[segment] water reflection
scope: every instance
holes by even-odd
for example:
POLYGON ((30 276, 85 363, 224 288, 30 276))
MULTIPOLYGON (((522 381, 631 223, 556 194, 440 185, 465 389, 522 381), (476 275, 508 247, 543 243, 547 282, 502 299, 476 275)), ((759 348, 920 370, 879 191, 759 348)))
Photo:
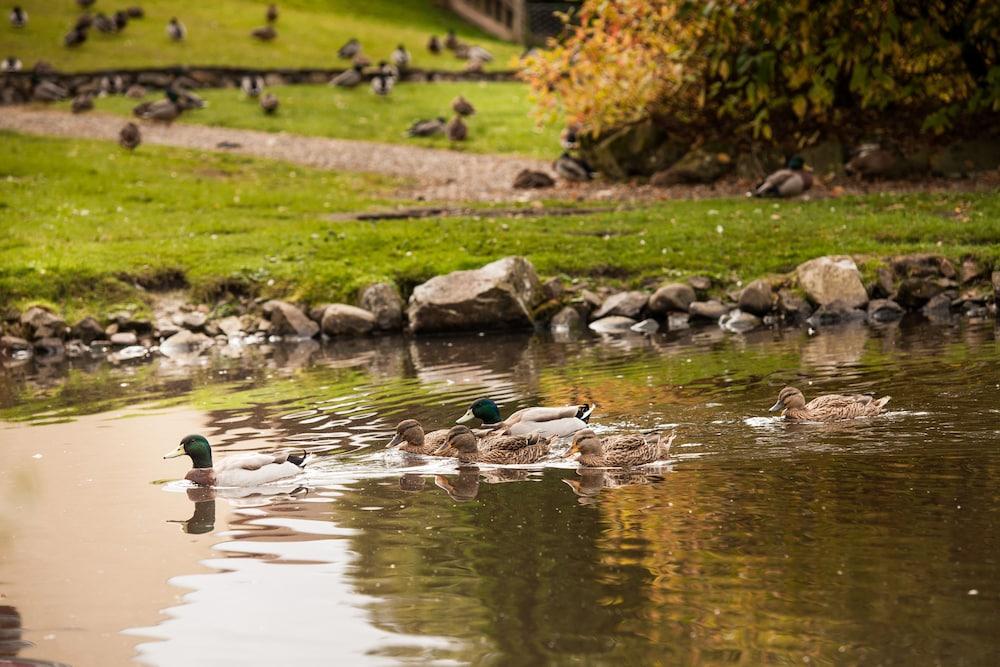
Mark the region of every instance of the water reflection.
POLYGON ((35 646, 30 642, 22 639, 23 631, 21 615, 16 607, 8 605, 0 605, 0 665, 5 665, 29 667, 35 666, 40 667, 69 667, 62 663, 45 660, 18 657, 22 650, 35 646))
MULTIPOLYGON (((296 484, 241 491, 192 489, 173 482, 120 498, 141 509, 147 495, 188 499, 151 515, 180 525, 155 539, 165 553, 200 536, 198 557, 149 575, 184 592, 159 621, 131 630, 140 662, 159 665, 229 662, 241 664, 413 663, 580 664, 822 663, 827 664, 991 664, 995 661, 1000 581, 1000 505, 1000 347, 993 324, 762 332, 739 337, 699 328, 650 337, 562 342, 523 336, 410 339, 385 338, 292 348, 263 347, 246 358, 212 358, 184 368, 159 363, 123 368, 23 370, 0 380, 2 415, 25 429, 130 402, 139 391, 156 405, 195 405, 219 454, 294 445, 321 457, 296 484), (476 395, 497 397, 507 410, 538 404, 596 402, 595 420, 602 429, 679 427, 668 463, 631 471, 578 469, 565 462, 525 470, 464 465, 383 451, 396 422, 409 416, 435 427, 448 426, 476 395), (888 416, 854 423, 788 424, 766 413, 780 387, 796 383, 809 395, 849 391, 893 395, 888 416)), ((128 419, 78 430, 77 447, 113 438, 125 422, 150 420, 150 406, 131 408, 128 419)))

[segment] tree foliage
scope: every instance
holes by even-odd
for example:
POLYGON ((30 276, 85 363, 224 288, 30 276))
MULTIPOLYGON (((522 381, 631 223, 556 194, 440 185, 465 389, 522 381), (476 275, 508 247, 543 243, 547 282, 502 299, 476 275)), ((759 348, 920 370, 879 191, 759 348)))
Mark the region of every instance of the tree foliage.
POLYGON ((594 132, 651 115, 668 117, 680 123, 727 123, 758 138, 771 139, 778 125, 790 122, 815 125, 843 123, 851 110, 910 111, 925 131, 944 132, 961 118, 1000 109, 1000 3, 996 0, 826 0, 586 0, 568 23, 565 37, 527 61, 524 74, 544 110, 563 109, 568 119, 594 132))

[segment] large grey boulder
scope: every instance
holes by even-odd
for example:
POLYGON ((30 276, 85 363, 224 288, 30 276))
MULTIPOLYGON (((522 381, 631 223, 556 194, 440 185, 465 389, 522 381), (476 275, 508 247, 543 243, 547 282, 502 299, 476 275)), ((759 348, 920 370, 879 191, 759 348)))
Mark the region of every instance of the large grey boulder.
POLYGON ((66 324, 62 319, 47 310, 37 306, 33 306, 21 314, 20 320, 21 324, 26 326, 37 337, 43 337, 40 334, 61 336, 65 335, 66 324))
POLYGON ((416 333, 480 329, 502 329, 525 328, 533 325, 532 310, 542 299, 542 288, 534 268, 524 257, 507 257, 474 270, 458 271, 435 277, 415 288, 411 296, 407 313, 411 330, 416 333))
POLYGON ((761 278, 750 283, 741 291, 738 302, 739 309, 761 317, 769 313, 773 307, 773 298, 771 284, 761 278))
POLYGON ((312 338, 318 334, 320 328, 318 324, 309 319, 303 311, 288 302, 274 300, 267 303, 264 312, 270 312, 271 325, 269 334, 297 338, 312 338))
POLYGON ((371 332, 376 325, 376 316, 368 310, 345 304, 332 304, 327 307, 323 317, 321 327, 324 334, 330 337, 348 335, 365 335, 371 332))
POLYGON ((862 282, 860 273, 853 259, 848 256, 826 256, 807 261, 797 267, 796 274, 800 285, 812 302, 820 306, 824 306, 838 302, 849 308, 862 308, 868 303, 868 294, 862 282))
POLYGON ((378 330, 389 331, 401 330, 403 323, 403 302, 398 291, 395 286, 388 283, 375 283, 364 289, 359 297, 359 305, 374 316, 375 326, 378 330))
POLYGON ((697 299, 695 290, 690 284, 673 283, 660 286, 649 299, 649 309, 652 314, 663 315, 669 312, 688 312, 690 305, 697 299))
POLYGON ((591 315, 594 320, 612 316, 618 316, 636 319, 647 304, 648 297, 645 293, 637 291, 629 291, 611 295, 604 301, 599 309, 591 315))

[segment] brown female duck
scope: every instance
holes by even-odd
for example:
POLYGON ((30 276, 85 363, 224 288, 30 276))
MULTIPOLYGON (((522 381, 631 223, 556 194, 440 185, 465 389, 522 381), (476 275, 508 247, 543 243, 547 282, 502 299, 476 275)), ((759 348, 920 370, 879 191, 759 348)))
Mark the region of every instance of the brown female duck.
MULTIPOLYGON (((525 447, 537 445, 546 442, 546 438, 536 432, 524 435, 512 435, 503 430, 490 430, 484 429, 472 430, 462 426, 451 429, 459 434, 469 430, 478 439, 478 448, 481 453, 500 450, 511 451, 519 450, 525 447)), ((459 454, 459 449, 449 442, 446 436, 446 440, 434 455, 453 458, 457 458, 459 454)))
POLYGON ((820 396, 807 403, 801 391, 793 387, 787 386, 780 391, 777 402, 770 408, 771 412, 781 411, 785 419, 807 421, 839 421, 879 415, 890 399, 889 395, 876 400, 872 395, 840 395, 832 394, 820 396))
POLYGON ((509 437, 502 443, 511 448, 503 448, 496 444, 489 450, 480 449, 478 436, 466 426, 456 426, 449 430, 444 451, 454 451, 459 462, 464 464, 481 463, 504 465, 505 464, 530 464, 539 461, 549 453, 549 442, 536 436, 509 437))
POLYGON ((627 467, 644 465, 665 458, 676 434, 672 434, 665 439, 663 434, 628 434, 611 436, 601 439, 590 429, 584 429, 575 433, 572 445, 565 455, 566 459, 579 452, 579 463, 585 467, 627 467))
POLYGON ((419 421, 412 419, 407 419, 402 421, 397 425, 395 435, 386 447, 393 447, 399 444, 399 450, 414 454, 425 455, 432 455, 445 444, 449 431, 445 429, 440 429, 426 434, 419 421))

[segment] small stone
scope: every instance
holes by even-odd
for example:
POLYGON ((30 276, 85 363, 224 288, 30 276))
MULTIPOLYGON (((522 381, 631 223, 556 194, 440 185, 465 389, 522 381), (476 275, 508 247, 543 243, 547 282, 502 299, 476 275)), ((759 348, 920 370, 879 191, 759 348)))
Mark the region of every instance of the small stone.
POLYGON ((203 313, 196 311, 184 314, 181 320, 180 325, 187 330, 196 332, 203 331, 208 317, 203 313))
POLYGON ((796 322, 805 321, 812 313, 812 308, 805 299, 799 296, 790 290, 782 289, 778 295, 778 308, 785 320, 789 322, 796 322))
POLYGON ((637 333, 650 334, 656 333, 660 327, 659 323, 654 319, 648 318, 631 326, 630 330, 637 333))
POLYGON ((113 353, 108 357, 109 361, 117 363, 117 362, 128 361, 139 359, 143 359, 149 356, 149 350, 141 345, 131 345, 113 353))
POLYGON ((65 354, 65 347, 62 339, 55 337, 47 337, 34 342, 34 348, 36 355, 43 356, 57 357, 65 354))
POLYGON ((564 291, 562 281, 556 276, 545 281, 542 285, 542 289, 546 300, 555 300, 560 298, 564 291))
POLYGON ((693 302, 689 308, 689 315, 691 320, 706 320, 716 322, 724 315, 732 309, 716 300, 710 300, 705 302, 693 302))
POLYGON ((300 309, 289 303, 275 300, 270 303, 271 320, 270 334, 293 338, 313 338, 319 333, 320 327, 317 323, 309 319, 300 309))
POLYGON ((384 331, 397 331, 403 328, 403 302, 398 290, 394 285, 384 282, 373 284, 364 289, 360 296, 359 303, 360 307, 374 315, 375 328, 384 331))
POLYGON ((929 319, 934 320, 946 320, 950 319, 951 313, 951 298, 947 295, 943 293, 935 296, 928 301, 921 309, 922 314, 929 319))
POLYGON ((550 323, 550 330, 554 333, 565 333, 582 331, 584 327, 584 321, 577 309, 567 305, 554 315, 550 323))
POLYGON ((857 308, 867 305, 868 295, 861 280, 860 272, 852 258, 848 256, 825 256, 805 262, 796 268, 796 274, 800 285, 812 302, 821 306, 840 301, 849 308, 857 308))
POLYGON ((738 302, 738 306, 741 311, 750 313, 759 316, 764 316, 772 310, 773 306, 773 302, 772 289, 770 283, 763 279, 759 279, 752 282, 743 289, 740 293, 738 302))
POLYGON ((993 271, 991 275, 991 282, 993 287, 995 299, 996 301, 1000 302, 1000 271, 993 271))
POLYGON ((323 318, 321 327, 324 334, 331 337, 347 335, 365 335, 371 332, 376 325, 376 319, 374 314, 361 308, 345 304, 332 304, 326 310, 323 318))
POLYGON ((670 312, 688 312, 691 304, 697 300, 695 289, 690 285, 678 283, 665 284, 657 289, 649 299, 649 311, 657 315, 664 315, 670 312))
POLYGON ((78 358, 88 353, 90 349, 81 339, 73 339, 65 342, 65 355, 71 358, 78 358))
POLYGON ((608 316, 589 323, 589 328, 596 333, 609 334, 620 334, 629 332, 632 326, 638 323, 634 319, 622 316, 608 316))
POLYGON ((980 278, 984 275, 985 271, 981 265, 972 258, 967 258, 962 263, 959 272, 959 279, 961 284, 968 284, 980 278))
POLYGON ((886 299, 877 299, 869 302, 867 310, 869 319, 874 322, 880 323, 896 321, 902 318, 906 311, 899 304, 894 301, 886 299))
POLYGON ((119 346, 132 346, 137 344, 138 339, 136 333, 130 331, 128 332, 121 332, 115 333, 110 336, 110 341, 112 345, 119 346))
POLYGON ((697 292, 704 293, 711 289, 712 283, 710 278, 702 276, 695 276, 688 278, 687 283, 697 292))
POLYGON ((607 298, 600 307, 593 315, 593 319, 600 319, 611 316, 617 316, 634 319, 638 317, 647 304, 648 297, 645 293, 637 291, 629 291, 615 294, 607 298))
POLYGON ((170 358, 196 356, 213 345, 212 339, 203 333, 197 333, 186 329, 178 332, 163 342, 160 346, 160 352, 170 358))
POLYGON ((719 326, 725 330, 736 333, 743 333, 757 328, 762 325, 762 319, 755 315, 737 309, 726 313, 719 318, 719 326))
POLYGON ((215 321, 214 323, 218 330, 228 337, 237 337, 244 333, 244 330, 242 322, 240 318, 236 316, 230 316, 215 321))

